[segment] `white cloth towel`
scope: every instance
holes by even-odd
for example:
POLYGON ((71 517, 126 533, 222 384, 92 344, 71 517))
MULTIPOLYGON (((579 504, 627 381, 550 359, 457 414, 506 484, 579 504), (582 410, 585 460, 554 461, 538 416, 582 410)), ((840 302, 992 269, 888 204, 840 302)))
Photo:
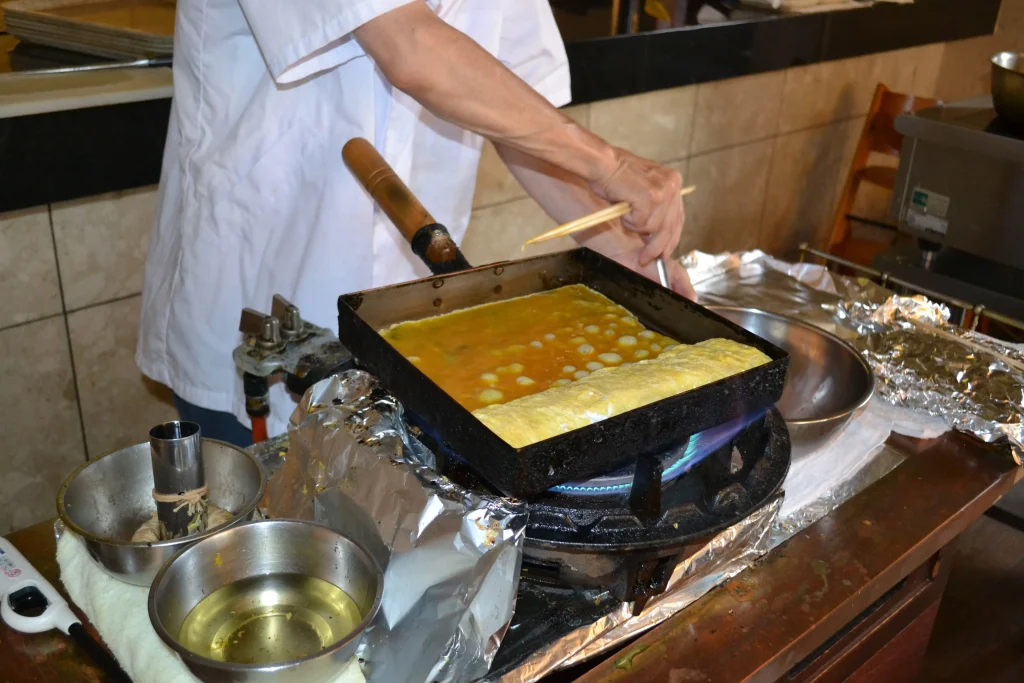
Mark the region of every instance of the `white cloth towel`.
MULTIPOLYGON (((130 678, 137 683, 199 683, 175 653, 160 640, 150 623, 147 605, 149 589, 118 581, 108 574, 90 557, 83 542, 72 532, 64 530, 57 544, 57 559, 63 584, 70 598, 85 614, 130 678)), ((366 683, 357 662, 353 658, 340 673, 334 683, 366 683)))

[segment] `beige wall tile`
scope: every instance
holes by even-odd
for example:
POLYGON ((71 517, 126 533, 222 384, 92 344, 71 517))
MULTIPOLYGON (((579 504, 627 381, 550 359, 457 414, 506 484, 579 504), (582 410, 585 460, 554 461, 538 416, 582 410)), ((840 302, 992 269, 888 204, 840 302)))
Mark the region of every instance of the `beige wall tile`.
POLYGON ((998 49, 999 39, 995 36, 982 36, 964 40, 947 43, 943 54, 936 92, 937 97, 949 102, 980 96, 990 92, 991 67, 989 59, 998 49))
POLYGON ((61 312, 62 308, 57 270, 47 208, 42 207, 37 209, 0 214, 0 322, 0 328, 33 320, 61 312))
POLYGON ((54 205, 52 211, 58 258, 66 306, 70 310, 141 292, 144 265, 150 232, 154 221, 157 195, 155 187, 142 190, 106 195, 54 205))
POLYGON ((590 124, 590 104, 583 104, 564 107, 560 110, 582 126, 589 128, 590 124))
POLYGON ((882 70, 880 60, 873 55, 858 58, 828 62, 790 69, 786 72, 779 132, 786 133, 830 123, 867 113, 882 70))
POLYGON ((0 443, 4 444, 3 475, 0 479, 0 535, 54 517, 57 489, 65 477, 85 459, 64 322, 63 318, 51 318, 0 332, 0 432, 0 443))
MULTIPOLYGON (((874 54, 875 63, 874 68, 869 74, 873 87, 881 83, 891 90, 902 93, 913 93, 917 70, 921 65, 920 60, 922 56, 919 47, 874 54)), ((863 112, 856 112, 859 114, 868 112, 866 108, 863 112)), ((868 103, 870 109, 870 99, 868 103)))
POLYGON ((486 207, 524 197, 526 193, 510 172, 497 153, 494 147, 489 141, 485 141, 483 146, 482 153, 477 175, 475 192, 473 200, 473 208, 479 208, 486 207))
POLYGON ((775 142, 760 235, 760 247, 774 255, 784 256, 802 241, 820 245, 830 232, 840 180, 848 169, 848 159, 852 156, 850 139, 858 135, 863 122, 860 118, 849 121, 781 136, 775 142))
POLYGON ((916 59, 918 65, 915 74, 912 93, 917 96, 924 97, 935 97, 938 90, 943 58, 946 46, 943 42, 938 44, 924 46, 917 48, 916 59))
POLYGON ((687 174, 687 184, 697 184, 698 191, 686 199, 686 224, 680 244, 680 254, 696 249, 710 253, 753 249, 757 246, 773 145, 772 139, 757 142, 690 158, 687 174))
POLYGON ((177 414, 167 389, 144 378, 134 361, 141 296, 73 312, 68 318, 89 456, 94 457, 110 450, 146 440, 150 427, 170 419, 176 419, 177 414))
POLYGON ((691 136, 696 90, 693 86, 646 93, 639 95, 597 102, 590 105, 590 129, 613 144, 645 157, 660 161, 669 161, 681 159, 687 156, 691 136))
POLYGON ((574 248, 577 244, 570 238, 564 238, 529 247, 525 254, 520 250, 524 241, 555 226, 555 224, 532 199, 527 198, 501 205, 474 211, 462 247, 468 261, 476 266, 490 263, 574 248))
POLYGON ((697 89, 692 143, 689 151, 691 155, 775 136, 778 127, 785 73, 780 71, 699 85, 697 89))
POLYGON ((1002 0, 997 26, 997 33, 1020 42, 1024 44, 1024 0, 1002 0))
MULTIPOLYGON (((482 208, 524 197, 528 195, 512 175, 490 142, 485 139, 477 175, 475 192, 473 202, 473 208, 482 208)), ((584 127, 589 126, 589 104, 562 108, 564 113, 584 127)))

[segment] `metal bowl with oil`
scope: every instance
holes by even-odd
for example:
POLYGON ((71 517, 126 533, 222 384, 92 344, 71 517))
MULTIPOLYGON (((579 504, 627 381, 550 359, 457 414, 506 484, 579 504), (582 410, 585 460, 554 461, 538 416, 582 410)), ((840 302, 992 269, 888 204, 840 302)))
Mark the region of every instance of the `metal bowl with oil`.
POLYGON ((251 519, 265 488, 265 479, 260 466, 253 457, 233 445, 215 440, 203 439, 204 472, 209 491, 208 502, 234 514, 227 525, 187 537, 152 543, 133 543, 130 538, 156 507, 152 497, 154 484, 149 443, 145 442, 105 454, 77 468, 62 484, 57 497, 58 514, 63 523, 82 538, 90 554, 109 573, 118 579, 138 586, 149 586, 160 567, 182 548, 226 528, 251 519))
POLYGON ((777 406, 789 429, 794 459, 810 453, 824 445, 850 420, 860 413, 870 400, 874 389, 874 378, 871 369, 856 350, 838 337, 800 320, 755 309, 709 305, 709 309, 783 349, 791 355, 783 394, 777 406))
POLYGON ((149 616, 155 630, 163 641, 176 651, 190 671, 202 681, 261 681, 318 683, 332 680, 355 653, 360 637, 380 607, 384 574, 372 556, 358 544, 326 526, 299 520, 269 520, 241 525, 210 536, 180 552, 157 574, 149 593, 149 616))

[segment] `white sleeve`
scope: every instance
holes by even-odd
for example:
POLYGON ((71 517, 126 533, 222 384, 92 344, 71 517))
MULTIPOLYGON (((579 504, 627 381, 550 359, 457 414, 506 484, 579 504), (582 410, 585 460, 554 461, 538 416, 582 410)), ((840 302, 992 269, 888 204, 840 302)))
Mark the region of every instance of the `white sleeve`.
POLYGON ((548 0, 501 0, 503 4, 503 19, 500 42, 497 57, 509 68, 558 108, 571 102, 571 94, 569 69, 565 48, 548 0))
POLYGON ((365 54, 351 32, 380 15, 416 0, 238 0, 273 78, 279 84, 291 83, 337 66, 365 54))

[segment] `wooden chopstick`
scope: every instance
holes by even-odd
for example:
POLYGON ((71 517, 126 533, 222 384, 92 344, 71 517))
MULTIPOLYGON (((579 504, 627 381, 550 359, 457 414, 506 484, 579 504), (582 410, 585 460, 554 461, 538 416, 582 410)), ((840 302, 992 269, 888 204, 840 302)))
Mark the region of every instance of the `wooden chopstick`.
MULTIPOLYGON (((579 232, 626 215, 632 211, 632 206, 627 202, 621 202, 591 214, 567 223, 528 240, 523 245, 524 251, 527 246, 540 243, 579 232)), ((684 197, 696 191, 696 186, 688 186, 681 190, 680 197, 684 197)))

